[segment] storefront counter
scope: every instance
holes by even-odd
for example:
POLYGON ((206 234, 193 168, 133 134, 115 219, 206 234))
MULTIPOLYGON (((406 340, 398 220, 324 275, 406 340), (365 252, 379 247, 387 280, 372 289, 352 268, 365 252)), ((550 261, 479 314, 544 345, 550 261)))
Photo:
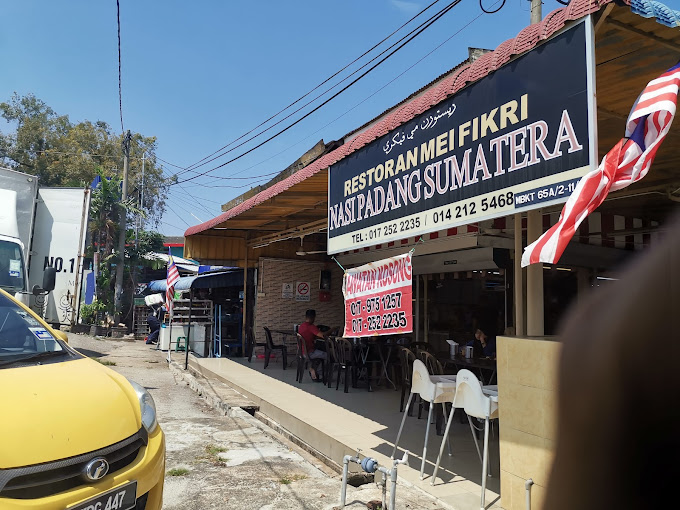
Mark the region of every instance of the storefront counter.
POLYGON ((505 510, 526 510, 525 481, 530 478, 535 482, 531 489, 531 509, 541 509, 554 454, 556 427, 558 365, 562 344, 553 337, 512 337, 498 336, 497 341, 497 353, 499 400, 502 404, 499 409, 500 433, 501 501, 505 510))

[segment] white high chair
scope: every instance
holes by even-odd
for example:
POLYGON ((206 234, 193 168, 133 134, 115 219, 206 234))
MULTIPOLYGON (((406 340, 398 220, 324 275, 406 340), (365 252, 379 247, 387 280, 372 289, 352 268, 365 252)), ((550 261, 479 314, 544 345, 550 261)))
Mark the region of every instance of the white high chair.
MULTIPOLYGON (((425 365, 421 360, 417 359, 413 363, 412 383, 409 397, 403 412, 403 416, 393 450, 392 457, 394 459, 407 414, 414 394, 418 394, 422 400, 430 403, 426 427, 425 438, 420 473, 421 480, 423 479, 430 425, 434 405, 441 403, 444 410, 443 415, 447 426, 446 429, 448 431, 450 422, 446 422, 446 410, 445 403, 453 403, 456 390, 456 376, 430 376, 425 365)), ((451 454, 450 442, 447 440, 449 447, 449 454, 451 454)))
POLYGON ((435 467, 431 483, 434 484, 444 447, 444 439, 447 439, 455 410, 460 407, 466 412, 478 453, 480 453, 471 418, 473 417, 485 420, 484 431, 484 453, 482 459, 482 475, 481 510, 485 509, 485 494, 488 465, 488 455, 489 421, 498 417, 498 397, 485 395, 481 383, 473 373, 465 369, 461 369, 456 376, 456 389, 453 403, 435 467))

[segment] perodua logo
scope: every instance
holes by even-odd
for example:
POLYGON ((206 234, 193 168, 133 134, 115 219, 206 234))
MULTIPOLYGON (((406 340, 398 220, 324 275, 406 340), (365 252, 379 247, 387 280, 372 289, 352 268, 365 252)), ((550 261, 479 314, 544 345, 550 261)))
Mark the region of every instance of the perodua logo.
POLYGON ((94 481, 99 480, 107 474, 109 470, 109 463, 105 458, 101 457, 97 457, 91 461, 85 466, 84 473, 88 480, 94 481))

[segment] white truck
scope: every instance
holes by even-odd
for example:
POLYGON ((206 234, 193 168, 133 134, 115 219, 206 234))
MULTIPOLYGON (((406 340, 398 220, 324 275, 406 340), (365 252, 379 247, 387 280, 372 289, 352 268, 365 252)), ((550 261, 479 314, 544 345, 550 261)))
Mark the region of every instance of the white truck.
POLYGON ((0 167, 0 287, 12 293, 25 304, 30 306, 52 324, 73 325, 77 319, 82 283, 82 268, 90 200, 90 188, 41 188, 35 176, 0 167))

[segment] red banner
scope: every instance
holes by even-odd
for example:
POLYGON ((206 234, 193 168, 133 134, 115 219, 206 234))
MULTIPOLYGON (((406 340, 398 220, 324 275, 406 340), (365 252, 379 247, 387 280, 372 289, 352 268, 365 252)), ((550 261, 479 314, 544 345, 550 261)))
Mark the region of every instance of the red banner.
POLYGON ((406 254, 371 263, 346 271, 343 280, 343 293, 345 301, 345 325, 343 337, 362 337, 413 332, 412 311, 412 275, 411 252, 406 254))

